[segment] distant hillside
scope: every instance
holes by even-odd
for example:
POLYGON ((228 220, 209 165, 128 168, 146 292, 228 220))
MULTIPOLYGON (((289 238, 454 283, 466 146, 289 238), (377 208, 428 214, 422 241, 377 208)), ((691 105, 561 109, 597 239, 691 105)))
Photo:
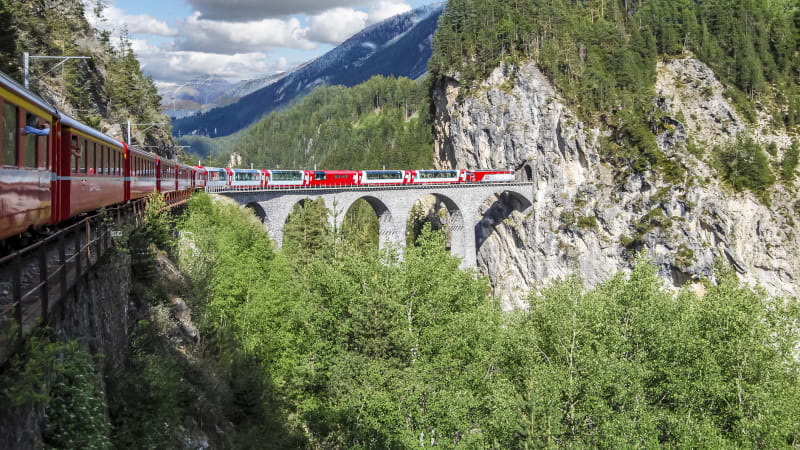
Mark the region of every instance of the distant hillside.
POLYGON ((376 75, 417 78, 425 74, 432 49, 432 38, 444 6, 440 4, 420 8, 405 14, 399 15, 365 29, 331 51, 314 61, 294 71, 275 83, 242 98, 236 104, 215 109, 206 113, 173 121, 173 133, 177 135, 198 134, 217 136, 229 135, 250 125, 265 115, 306 95, 319 85, 335 85, 354 86, 376 75))
POLYGON ((433 138, 429 114, 428 85, 405 78, 398 79, 376 76, 354 87, 332 86, 319 88, 288 109, 270 114, 253 126, 233 136, 213 139, 190 136, 193 147, 219 156, 235 152, 242 156, 241 165, 248 168, 252 162, 257 167, 284 168, 308 168, 316 166, 321 169, 358 168, 369 169, 421 167, 430 167, 433 153, 433 138))

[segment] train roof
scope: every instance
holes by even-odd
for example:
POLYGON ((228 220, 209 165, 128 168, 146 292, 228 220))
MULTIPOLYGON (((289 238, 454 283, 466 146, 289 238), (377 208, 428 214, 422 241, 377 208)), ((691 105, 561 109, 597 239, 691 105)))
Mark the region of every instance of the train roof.
POLYGON ((12 93, 20 97, 41 109, 42 109, 55 117, 57 114, 57 110, 41 97, 18 83, 5 73, 0 72, 0 83, 12 93))
POLYGON ((62 124, 78 131, 84 134, 119 148, 124 148, 124 144, 106 135, 95 129, 84 124, 64 113, 59 112, 60 119, 62 124))
POLYGON ((141 156, 142 156, 153 159, 157 159, 158 155, 155 154, 141 149, 133 146, 129 146, 128 148, 131 153, 135 153, 141 156))

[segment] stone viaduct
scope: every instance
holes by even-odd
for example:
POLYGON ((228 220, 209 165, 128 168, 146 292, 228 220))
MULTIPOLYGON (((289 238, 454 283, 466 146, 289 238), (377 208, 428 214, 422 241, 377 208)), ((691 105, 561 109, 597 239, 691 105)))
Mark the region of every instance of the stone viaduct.
POLYGON ((527 211, 532 205, 534 183, 479 184, 376 186, 364 186, 340 188, 314 188, 241 191, 229 191, 217 192, 233 199, 243 206, 252 209, 265 225, 265 229, 278 246, 282 246, 283 230, 289 215, 296 204, 307 199, 322 198, 329 210, 333 212, 330 217, 331 225, 340 227, 349 208, 359 199, 363 199, 371 205, 379 220, 380 248, 391 244, 400 251, 405 247, 407 221, 413 206, 417 200, 429 194, 435 196, 449 211, 451 238, 451 253, 462 258, 462 267, 476 267, 478 244, 476 237, 476 228, 482 219, 479 215, 481 207, 494 194, 510 195, 521 212, 527 211))

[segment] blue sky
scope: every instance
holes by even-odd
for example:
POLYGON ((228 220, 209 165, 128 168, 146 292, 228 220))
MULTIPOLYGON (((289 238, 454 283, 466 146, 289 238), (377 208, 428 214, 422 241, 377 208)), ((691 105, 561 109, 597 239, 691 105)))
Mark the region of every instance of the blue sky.
POLYGON ((285 71, 326 52, 362 29, 387 18, 433 2, 429 0, 103 0, 106 6, 101 18, 95 17, 91 10, 96 0, 85 0, 88 19, 97 27, 107 29, 118 35, 126 29, 143 68, 161 87, 174 86, 203 75, 212 75, 232 81, 262 77, 285 71))

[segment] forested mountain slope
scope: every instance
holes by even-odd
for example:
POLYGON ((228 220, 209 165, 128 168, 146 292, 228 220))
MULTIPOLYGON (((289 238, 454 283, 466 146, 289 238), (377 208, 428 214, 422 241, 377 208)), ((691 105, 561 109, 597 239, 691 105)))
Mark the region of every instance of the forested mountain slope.
POLYGON ((57 62, 31 61, 31 89, 50 101, 57 108, 119 140, 123 140, 124 125, 129 119, 134 123, 165 122, 166 126, 150 128, 145 134, 133 129, 134 143, 153 147, 162 152, 173 145, 167 117, 160 113, 159 105, 160 99, 152 80, 142 74, 129 40, 125 36, 116 42, 108 33, 92 28, 86 20, 86 14, 102 14, 102 2, 97 9, 87 11, 80 0, 62 0, 55 2, 0 0, 0 70, 22 82, 22 53, 26 51, 33 55, 91 56, 91 60, 70 61, 52 72, 47 73, 57 62))
POLYGON ((452 0, 441 18, 430 66, 434 87, 435 164, 444 167, 514 166, 537 183, 535 209, 527 218, 505 209, 513 218, 485 217, 480 227, 486 240, 479 252, 479 263, 511 306, 518 290, 526 290, 535 282, 565 275, 578 268, 591 284, 604 278, 607 273, 628 267, 635 252, 646 248, 660 266, 660 274, 677 287, 712 276, 715 261, 722 260, 736 268, 742 278, 763 284, 771 294, 797 295, 800 273, 797 217, 800 213, 796 175, 799 146, 797 137, 800 108, 800 14, 796 0, 754 1, 527 1, 516 2, 452 0))
POLYGON ((272 111, 290 104, 306 95, 318 86, 329 85, 354 86, 376 75, 417 78, 427 72, 427 64, 430 57, 432 36, 436 29, 438 18, 443 8, 442 3, 419 8, 410 12, 393 17, 363 30, 323 56, 295 70, 279 80, 264 88, 242 98, 236 103, 201 114, 174 121, 174 131, 177 135, 198 134, 215 137, 229 135, 250 125, 272 111))
POLYGON ((431 132, 427 84, 404 78, 395 79, 378 76, 351 88, 340 86, 320 87, 293 107, 285 111, 275 112, 248 129, 234 140, 217 141, 226 143, 230 147, 223 153, 236 152, 242 157, 242 165, 248 167, 252 163, 257 167, 282 168, 308 168, 316 166, 321 169, 378 169, 384 166, 388 168, 431 167, 432 161, 433 137, 431 132))

